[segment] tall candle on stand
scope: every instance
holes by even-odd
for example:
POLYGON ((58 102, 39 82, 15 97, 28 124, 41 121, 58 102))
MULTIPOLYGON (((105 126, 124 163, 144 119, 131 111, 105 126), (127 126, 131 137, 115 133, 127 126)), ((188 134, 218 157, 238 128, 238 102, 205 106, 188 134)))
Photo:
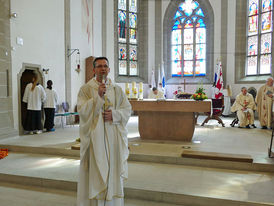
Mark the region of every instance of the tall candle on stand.
POLYGON ((141 81, 139 84, 139 99, 143 99, 143 84, 141 81))
POLYGON ((129 83, 125 83, 125 91, 127 98, 130 98, 130 94, 129 83))
POLYGON ((137 93, 136 82, 132 82, 132 98, 137 98, 137 93))

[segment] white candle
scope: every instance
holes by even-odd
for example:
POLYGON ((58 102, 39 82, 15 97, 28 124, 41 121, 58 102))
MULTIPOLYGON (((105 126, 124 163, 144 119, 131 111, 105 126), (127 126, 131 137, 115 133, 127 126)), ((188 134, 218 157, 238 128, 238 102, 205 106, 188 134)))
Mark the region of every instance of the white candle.
POLYGON ((132 82, 132 96, 133 98, 137 98, 137 91, 136 86, 136 82, 132 82))
POLYGON ((130 95, 129 83, 125 83, 125 92, 127 97, 128 97, 129 99, 130 95))
POLYGON ((143 99, 143 84, 141 81, 139 84, 139 99, 143 99))

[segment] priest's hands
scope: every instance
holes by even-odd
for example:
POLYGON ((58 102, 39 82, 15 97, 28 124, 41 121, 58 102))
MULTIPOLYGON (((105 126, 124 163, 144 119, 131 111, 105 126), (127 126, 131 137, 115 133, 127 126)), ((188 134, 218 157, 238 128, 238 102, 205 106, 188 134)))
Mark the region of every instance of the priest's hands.
POLYGON ((98 91, 98 95, 101 97, 103 97, 106 91, 106 85, 103 83, 102 82, 99 86, 98 91))
POLYGON ((112 110, 105 110, 103 113, 103 118, 105 122, 110 121, 112 121, 113 120, 112 115, 112 110))

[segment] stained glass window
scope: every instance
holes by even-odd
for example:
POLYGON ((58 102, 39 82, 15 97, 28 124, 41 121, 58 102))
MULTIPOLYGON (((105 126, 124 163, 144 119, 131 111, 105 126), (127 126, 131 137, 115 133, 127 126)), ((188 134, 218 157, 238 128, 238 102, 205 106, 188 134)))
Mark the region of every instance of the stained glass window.
POLYGON ((205 59, 206 57, 206 51, 205 53, 206 49, 206 44, 197 44, 196 47, 196 59, 205 59))
POLYGON ((122 10, 126 10, 126 4, 127 0, 119 0, 118 3, 118 9, 122 10))
POLYGON ((247 62, 246 75, 256 75, 271 74, 271 66, 272 56, 271 52, 272 38, 272 17, 273 13, 272 0, 249 0, 248 9, 248 22, 247 53, 247 62))
POLYGON ((180 29, 176 29, 178 30, 173 30, 172 33, 172 44, 174 45, 181 44, 182 40, 181 41, 182 36, 181 31, 183 30, 180 29))
POLYGON ((249 17, 249 22, 248 31, 249 35, 253 35, 258 33, 258 16, 253 16, 249 17))
POLYGON ((185 29, 184 32, 184 44, 192 44, 193 42, 193 29, 185 29))
POLYGON ((207 44, 206 33, 206 25, 204 12, 200 5, 197 1, 193 0, 186 0, 180 4, 177 10, 174 15, 171 36, 171 57, 172 61, 171 65, 172 75, 173 77, 182 76, 206 76, 206 48, 207 44))
POLYGON ((261 54, 271 53, 271 43, 272 45, 271 38, 271 33, 267 33, 269 34, 263 34, 261 37, 261 54))
POLYGON ((119 75, 132 76, 137 76, 139 72, 138 71, 138 35, 137 37, 138 31, 138 0, 118 0, 118 54, 119 62, 118 60, 119 75))
POLYGON ((206 43, 206 29, 204 28, 197 28, 196 31, 196 42, 199 43, 206 43))
POLYGON ((121 45, 120 43, 119 48, 119 59, 126 59, 127 58, 126 51, 126 45, 121 45))
POLYGON ((130 60, 137 60, 137 47, 135 46, 130 46, 130 60))
POLYGON ((262 16, 261 25, 262 25, 261 27, 262 33, 269 32, 272 30, 272 17, 271 13, 272 14, 271 12, 266 12, 268 13, 263 13, 262 16))
POLYGON ((258 38, 257 36, 253 36, 249 38, 248 41, 248 55, 257 55, 257 48, 258 38))
POLYGON ((259 1, 258 3, 259 0, 249 0, 249 16, 256 15, 258 14, 258 5, 259 1))
POLYGON ((262 12, 265 12, 273 10, 272 9, 272 0, 262 0, 262 12))
POLYGON ((205 76, 206 72, 206 69, 205 60, 197 60, 196 63, 195 76, 205 76))
POLYGON ((172 76, 179 76, 177 77, 182 76, 182 65, 181 67, 182 62, 180 61, 174 60, 176 61, 172 61, 172 76))
POLYGON ((177 18, 182 16, 182 14, 178 11, 177 11, 174 17, 174 19, 178 19, 177 18))
POLYGON ((184 60, 192 60, 193 58, 193 45, 184 45, 184 60))
POLYGON ((135 12, 136 14, 137 10, 137 0, 129 0, 129 11, 131 12, 135 12))
POLYGON ((172 59, 175 60, 181 60, 181 45, 175 45, 177 46, 172 46, 172 59))

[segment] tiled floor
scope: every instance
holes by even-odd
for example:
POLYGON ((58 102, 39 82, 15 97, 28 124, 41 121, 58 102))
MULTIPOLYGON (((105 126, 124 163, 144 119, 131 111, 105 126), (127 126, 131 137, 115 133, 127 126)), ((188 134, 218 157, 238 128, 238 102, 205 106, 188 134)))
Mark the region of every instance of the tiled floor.
MULTIPOLYGON (((6 205, 7 206, 19 206, 17 205, 24 206, 76 206, 76 192, 72 192, 59 190, 41 188, 37 187, 29 186, 22 186, 13 184, 5 183, 0 183, 0 189, 1 193, 0 198, 0 205, 2 206, 6 205)), ((156 202, 147 201, 131 199, 125 199, 125 206, 173 206, 173 204, 168 204, 156 202)))
MULTIPOLYGON (((205 116, 200 116, 198 119, 198 123, 196 126, 192 142, 157 141, 142 141, 139 136, 138 127, 138 117, 131 117, 127 126, 129 133, 128 132, 129 143, 136 144, 131 147, 134 151, 173 156, 177 156, 181 153, 181 149, 183 145, 191 147, 190 150, 195 150, 209 152, 216 152, 238 154, 247 154, 252 156, 256 161, 263 162, 269 162, 274 164, 274 160, 267 157, 267 153, 270 141, 271 134, 271 130, 260 130, 258 120, 254 123, 259 127, 255 129, 240 129, 236 127, 232 128, 230 124, 233 118, 222 118, 226 126, 225 128, 221 127, 215 120, 211 120, 206 126, 202 127, 200 125, 205 118, 205 116), (142 143, 142 147, 136 147, 140 142, 142 143)), ((71 145, 75 144, 75 140, 79 137, 79 126, 71 127, 67 126, 65 129, 57 128, 56 132, 37 134, 39 135, 29 135, 19 136, 2 140, 0 140, 0 144, 5 144, 25 146, 53 147, 56 148, 70 148, 71 145)))
MULTIPOLYGON (((129 162, 129 178, 125 185, 126 188, 132 188, 142 190, 158 191, 168 193, 181 194, 243 201, 266 202, 274 204, 274 173, 269 173, 199 167, 179 165, 174 165, 140 162, 129 162)), ((216 121, 211 121, 207 126, 203 127, 197 125, 194 134, 193 142, 155 141, 144 141, 139 138, 137 117, 132 117, 129 122, 128 127, 131 152, 177 157, 181 154, 182 146, 189 146, 191 150, 239 154, 248 154, 258 161, 274 164, 274 160, 267 157, 267 150, 270 140, 271 130, 231 128, 229 125, 233 118, 223 118, 227 127, 223 128, 218 125, 216 121)), ((17 153, 11 153, 8 157, 0 161, 0 174, 7 174, 46 178, 56 180, 64 180, 77 182, 79 162, 78 158, 45 155, 17 153)), ((52 192, 52 190, 43 191, 1 184, 0 187, 0 203, 13 206, 20 202, 21 204, 23 198, 28 197, 33 200, 20 205, 75 205, 75 192, 67 193, 64 191, 52 192), (36 197, 40 195, 44 197, 39 200, 36 197), (16 198, 12 198, 12 193, 16 194, 16 198), (49 201, 45 202, 48 197, 49 201)), ((75 139, 80 136, 78 134, 79 127, 74 127, 58 128, 56 132, 21 136, 0 140, 0 144, 17 145, 35 147, 69 148, 71 144, 75 144, 75 139)), ((142 205, 161 205, 158 203, 151 203, 139 202, 135 200, 127 200, 127 206, 142 205)), ((201 116, 198 120, 199 125, 205 117, 201 116)), ((163 205, 160 206, 166 206, 171 204, 163 205)))
MULTIPOLYGON (((240 201, 253 201, 258 202, 262 201, 274 204, 274 198, 273 194, 274 188, 274 173, 253 172, 234 170, 229 170, 177 165, 137 162, 129 162, 129 177, 125 184, 125 188, 132 188, 140 190, 158 191, 160 192, 182 194, 222 199, 228 199, 240 201)), ((72 158, 64 158, 51 156, 32 154, 21 154, 11 153, 8 157, 0 161, 0 174, 4 174, 50 179, 56 181, 64 180, 77 183, 78 176, 79 160, 72 158)))

